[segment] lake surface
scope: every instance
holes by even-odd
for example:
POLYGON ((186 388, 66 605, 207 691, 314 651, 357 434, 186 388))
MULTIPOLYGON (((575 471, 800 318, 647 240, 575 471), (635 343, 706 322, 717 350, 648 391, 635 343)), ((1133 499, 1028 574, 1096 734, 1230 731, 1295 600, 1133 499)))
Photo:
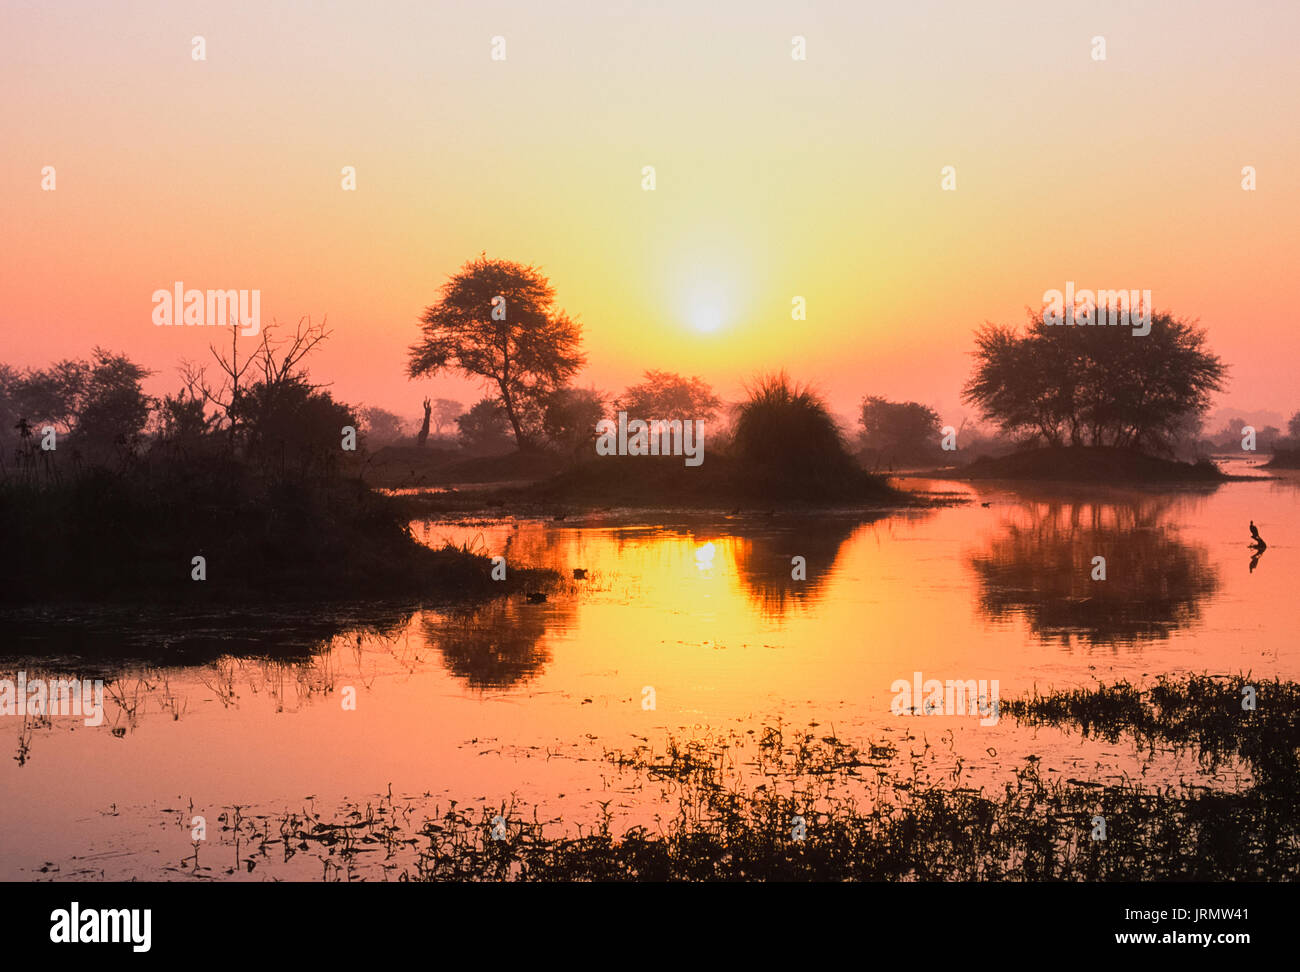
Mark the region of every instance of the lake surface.
POLYGON ((1205 771, 1192 755, 1151 759, 1125 741, 1110 744, 1063 730, 1021 727, 1009 715, 983 726, 978 715, 893 714, 896 679, 997 680, 1002 700, 1022 693, 1189 671, 1300 679, 1296 597, 1299 476, 1279 479, 1170 490, 906 482, 909 487, 956 492, 970 502, 867 519, 844 515, 647 516, 615 511, 562 521, 504 520, 413 523, 414 534, 430 543, 469 543, 514 565, 551 565, 565 578, 542 604, 515 597, 465 610, 414 609, 396 603, 357 610, 271 612, 232 617, 110 611, 4 619, 0 678, 74 676, 107 680, 105 724, 91 727, 75 717, 0 716, 0 879, 194 879, 193 817, 207 818, 198 874, 217 880, 393 876, 402 861, 377 851, 338 872, 322 852, 252 854, 234 823, 291 813, 328 820, 382 805, 416 820, 441 808, 523 806, 564 830, 611 813, 616 827, 653 822, 667 807, 663 793, 621 774, 605 755, 680 740, 749 737, 777 724, 898 747, 901 762, 922 751, 929 773, 955 772, 964 785, 998 787, 1033 756, 1048 776, 1106 782, 1126 778, 1228 784, 1233 768, 1205 771), (1270 546, 1253 567, 1247 525, 1253 519, 1270 546), (1106 580, 1091 579, 1095 556, 1106 557, 1106 580), (795 557, 806 560, 806 580, 791 578, 795 557))

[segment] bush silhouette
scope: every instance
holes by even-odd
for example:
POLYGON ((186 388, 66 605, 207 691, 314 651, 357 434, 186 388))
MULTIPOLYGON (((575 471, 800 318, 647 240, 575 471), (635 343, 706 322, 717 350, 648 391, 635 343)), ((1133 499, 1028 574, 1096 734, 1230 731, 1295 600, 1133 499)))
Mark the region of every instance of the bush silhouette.
POLYGON ((826 488, 860 479, 864 474, 851 457, 836 424, 824 402, 811 387, 793 382, 784 372, 761 377, 746 390, 748 397, 739 407, 733 443, 733 452, 737 460, 763 483, 765 492, 775 495, 806 491, 809 486, 826 488))

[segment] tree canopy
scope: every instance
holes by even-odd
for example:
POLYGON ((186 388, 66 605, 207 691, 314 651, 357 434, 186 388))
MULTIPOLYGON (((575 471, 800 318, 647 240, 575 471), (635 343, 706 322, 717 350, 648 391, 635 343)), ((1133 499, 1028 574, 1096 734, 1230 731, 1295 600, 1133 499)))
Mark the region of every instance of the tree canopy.
POLYGON ((892 402, 878 396, 866 396, 862 403, 859 422, 862 428, 861 441, 864 449, 882 459, 895 460, 922 456, 938 448, 941 418, 932 408, 916 402, 892 402))
POLYGON ((605 396, 595 389, 562 388, 555 391, 547 399, 543 416, 543 428, 548 440, 563 452, 572 455, 580 454, 584 449, 590 450, 595 439, 597 423, 605 416, 605 396))
POLYGON ((1205 347, 1205 332, 1193 323, 1160 312, 1153 317, 1150 334, 1137 337, 1127 328, 1048 325, 1040 315, 1032 316, 1025 331, 989 324, 976 333, 975 371, 963 390, 963 401, 973 405, 1007 434, 1052 445, 1118 446, 1170 453, 1178 436, 1208 407, 1211 395, 1223 388, 1227 367, 1205 347))
POLYGON ((481 455, 497 454, 509 450, 509 427, 503 406, 495 398, 485 397, 456 419, 462 446, 471 453, 481 455))
POLYGON ((702 420, 710 423, 722 404, 708 383, 697 377, 686 378, 676 373, 653 369, 645 371, 643 382, 628 387, 618 401, 618 407, 628 412, 630 417, 646 420, 702 420))
POLYGON ((455 422, 456 418, 465 412, 465 407, 461 402, 445 398, 438 398, 432 403, 431 414, 435 435, 441 435, 444 428, 455 422))
POLYGON ((556 306, 553 285, 533 266, 482 257, 468 262, 442 286, 439 302, 428 307, 422 319, 422 339, 410 348, 409 373, 410 377, 433 376, 447 369, 484 379, 496 391, 519 448, 529 448, 538 433, 546 395, 565 384, 583 365, 580 325, 556 306))
POLYGON ((155 403, 142 389, 142 381, 152 373, 123 355, 96 346, 91 359, 64 359, 45 369, 28 369, 23 375, 6 366, 0 373, 0 414, 6 435, 19 419, 34 427, 49 423, 72 438, 79 450, 91 453, 108 453, 121 448, 132 448, 138 443, 155 403))

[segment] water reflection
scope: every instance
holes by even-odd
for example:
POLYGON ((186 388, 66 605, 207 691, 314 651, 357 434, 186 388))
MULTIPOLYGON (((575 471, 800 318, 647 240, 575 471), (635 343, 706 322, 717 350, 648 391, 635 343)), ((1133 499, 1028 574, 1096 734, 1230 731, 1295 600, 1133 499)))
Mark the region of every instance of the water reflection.
MULTIPOLYGON (((1295 675, 1292 548, 1286 539, 1300 496, 1294 485, 1233 482, 1209 494, 988 487, 973 502, 876 520, 827 515, 674 516, 668 523, 617 510, 576 522, 473 518, 416 529, 433 545, 445 540, 559 572, 543 603, 528 603, 522 594, 473 606, 370 604, 350 614, 331 607, 186 612, 98 609, 75 623, 72 610, 0 616, 0 676, 104 678, 105 720, 96 727, 72 717, 0 716, 0 795, 22 794, 7 801, 0 878, 44 876, 45 861, 61 862, 63 876, 175 877, 176 862, 193 852, 188 817, 239 804, 269 815, 369 803, 375 794, 438 801, 480 799, 496 806, 514 794, 586 826, 613 794, 630 821, 651 827, 663 804, 609 774, 600 752, 657 744, 665 727, 686 741, 783 722, 858 740, 895 739, 906 753, 941 737, 963 779, 1000 788, 1008 768, 1031 756, 1046 769, 1106 783, 1145 769, 1117 746, 1020 727, 1010 718, 988 728, 968 719, 916 723, 892 716, 890 686, 898 677, 998 678, 1004 700, 1045 685, 1068 687, 1183 670, 1295 675), (1042 641, 1142 645, 1142 651, 1044 651, 1042 641), (1244 545, 1252 518, 1271 548, 1250 575, 1244 545), (1107 558, 1107 581, 1091 580, 1094 556, 1107 558), (791 576, 795 556, 806 558, 807 580, 791 576)), ((304 853, 275 876, 317 878, 298 866, 304 853)))
POLYGON ((1257 567, 1265 551, 1266 547, 1262 546, 1257 548, 1251 556, 1248 567, 1250 573, 1253 573, 1257 567))
POLYGON ((450 672, 478 691, 507 688, 534 679, 552 659, 545 639, 548 634, 566 631, 572 624, 573 606, 571 602, 528 603, 518 598, 509 598, 435 617, 425 617, 422 623, 425 639, 442 653, 444 663, 450 672))
POLYGON ((1199 619, 1202 602, 1219 589, 1219 577, 1204 546, 1182 540, 1172 521, 1174 507, 1191 501, 1187 497, 1139 496, 1126 501, 1058 500, 1026 503, 1008 516, 982 550, 969 556, 968 563, 977 579, 976 603, 981 614, 996 621, 1022 617, 1042 642, 1066 643, 1078 639, 1089 645, 1130 644, 1161 639, 1199 619), (1104 558, 1104 579, 1093 579, 1099 572, 1098 556, 1104 558))
POLYGON ((824 595, 834 574, 834 568, 842 547, 862 521, 848 518, 810 518, 791 524, 781 524, 762 530, 741 528, 736 531, 737 541, 731 549, 737 576, 750 600, 766 618, 780 618, 794 605, 806 609, 824 595), (802 558, 802 563, 794 562, 795 557, 802 558))
POLYGON ((6 637, 0 649, 0 666, 22 667, 25 662, 48 664, 67 658, 69 671, 114 671, 125 665, 194 666, 225 658, 310 658, 337 637, 395 637, 409 622, 415 610, 411 605, 382 603, 322 607, 317 604, 249 608, 218 606, 202 612, 103 605, 81 610, 34 609, 3 612, 0 623, 6 637))

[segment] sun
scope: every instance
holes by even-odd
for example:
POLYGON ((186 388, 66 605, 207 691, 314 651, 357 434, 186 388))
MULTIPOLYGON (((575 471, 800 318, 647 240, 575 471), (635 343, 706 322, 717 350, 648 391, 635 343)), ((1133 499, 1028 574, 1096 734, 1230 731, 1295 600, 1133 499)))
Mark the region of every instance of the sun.
POLYGON ((701 570, 707 570, 713 568, 716 551, 715 545, 711 542, 708 542, 696 549, 695 554, 696 566, 701 570))
POLYGON ((690 324, 696 330, 702 333, 712 333, 721 328, 723 321, 721 309, 713 306, 702 306, 691 310, 690 324))
POLYGON ((740 325, 749 312, 752 287, 752 269, 746 261, 746 242, 726 234, 710 233, 705 229, 697 232, 695 238, 681 240, 675 248, 671 262, 665 266, 665 292, 671 302, 666 306, 681 329, 701 338, 723 334, 740 325))
POLYGON ((718 288, 701 286, 694 289, 687 301, 686 319, 690 326, 699 333, 706 334, 718 331, 728 322, 728 303, 718 288))

